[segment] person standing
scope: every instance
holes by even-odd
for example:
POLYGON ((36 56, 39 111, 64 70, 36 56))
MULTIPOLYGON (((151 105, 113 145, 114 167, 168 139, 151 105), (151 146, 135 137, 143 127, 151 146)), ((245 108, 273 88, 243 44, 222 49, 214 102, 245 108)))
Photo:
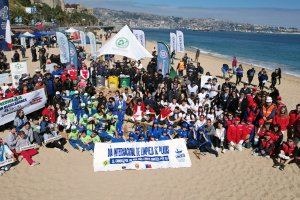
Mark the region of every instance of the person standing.
POLYGON ((37 60, 37 56, 36 47, 34 45, 31 47, 32 61, 32 62, 36 62, 37 60))
POLYGON ((198 49, 197 48, 195 58, 195 62, 198 62, 200 54, 200 50, 198 49))
POLYGON ((278 79, 278 83, 279 81, 278 85, 282 84, 281 83, 281 68, 279 68, 277 69, 278 79))
POLYGON ((236 85, 239 85, 240 81, 241 82, 243 75, 243 68, 241 64, 240 64, 238 68, 236 70, 236 85))
POLYGON ((237 62, 238 63, 236 56, 234 56, 232 62, 233 75, 234 74, 236 73, 237 62))
POLYGON ((13 56, 13 62, 20 62, 20 55, 16 49, 15 52, 13 56))
POLYGON ((20 49, 22 56, 22 58, 25 58, 26 56, 26 47, 25 47, 22 45, 20 49))
POLYGON ((255 70, 256 69, 252 68, 247 71, 248 84, 251 85, 252 82, 255 74, 255 70))
POLYGON ((276 69, 273 73, 272 71, 271 78, 271 87, 274 87, 276 85, 278 76, 278 70, 276 69))

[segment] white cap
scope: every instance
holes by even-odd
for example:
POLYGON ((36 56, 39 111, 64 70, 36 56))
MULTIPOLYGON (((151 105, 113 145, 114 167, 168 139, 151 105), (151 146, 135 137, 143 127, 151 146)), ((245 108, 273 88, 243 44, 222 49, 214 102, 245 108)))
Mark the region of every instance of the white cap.
POLYGON ((56 91, 56 95, 60 95, 60 92, 58 91, 56 91))
POLYGON ((86 103, 89 105, 91 105, 91 102, 89 101, 86 103))
POLYGON ((59 75, 54 75, 55 78, 59 78, 61 76, 59 75))
POLYGON ((75 91, 74 94, 79 94, 79 92, 77 91, 75 91))
POLYGON ((85 103, 81 103, 81 107, 85 107, 85 103))
POLYGON ((84 93, 84 96, 88 96, 88 93, 84 93))
POLYGON ((268 96, 266 99, 267 104, 268 103, 272 102, 272 98, 268 96))
POLYGON ((62 115, 66 115, 66 111, 64 109, 61 113, 62 115))
POLYGON ((94 96, 92 96, 91 99, 96 99, 96 97, 94 96))

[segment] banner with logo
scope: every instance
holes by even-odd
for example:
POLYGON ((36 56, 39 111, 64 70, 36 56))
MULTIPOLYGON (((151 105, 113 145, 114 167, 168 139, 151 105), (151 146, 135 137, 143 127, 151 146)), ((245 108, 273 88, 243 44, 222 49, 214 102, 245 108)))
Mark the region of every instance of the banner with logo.
POLYGON ((176 34, 174 33, 170 33, 170 52, 171 52, 175 51, 176 53, 176 39, 177 41, 176 34))
POLYGON ((140 30, 133 30, 133 33, 142 46, 146 48, 146 44, 145 35, 144 31, 140 30))
POLYGON ((185 51, 184 40, 184 35, 182 31, 178 31, 177 29, 176 34, 176 38, 177 36, 176 43, 176 52, 183 52, 185 51))
POLYGON ((138 142, 110 143, 96 143, 94 150, 94 171, 106 171, 125 170, 129 170, 136 169, 134 170, 147 169, 174 168, 191 167, 191 162, 187 148, 186 143, 184 139, 172 139, 174 140, 160 141, 142 142, 138 142))
POLYGON ((16 87, 18 86, 19 80, 21 78, 22 74, 28 74, 28 72, 27 63, 25 62, 13 62, 15 63, 10 63, 10 67, 12 79, 13 86, 16 87))
POLYGON ((8 48, 6 41, 5 43, 5 33, 7 20, 9 20, 9 4, 8 0, 1 0, 0 3, 0 49, 7 51, 11 49, 8 48))
POLYGON ((25 114, 28 114, 40 109, 44 107, 46 103, 47 100, 44 89, 40 89, 29 93, 15 97, 3 100, 0 101, 0 116, 1 120, 0 121, 0 125, 3 125, 10 122, 14 120, 16 116, 16 112, 21 109, 23 109, 25 114))
POLYGON ((96 56, 96 47, 97 49, 96 44, 96 39, 94 33, 90 32, 88 32, 87 35, 89 37, 91 48, 91 54, 94 59, 96 56))
POLYGON ((157 45, 158 54, 157 59, 157 70, 161 69, 162 71, 163 76, 165 77, 166 73, 169 73, 170 58, 169 54, 169 50, 166 44, 162 43, 163 42, 158 42, 157 45))
MULTIPOLYGON (((74 64, 76 69, 77 69, 78 60, 77 53, 75 46, 72 42, 69 41, 70 53, 70 64, 74 64)), ((67 65, 67 68, 71 68, 70 65, 67 65)))
POLYGON ((80 31, 80 35, 81 45, 84 47, 86 47, 86 36, 84 32, 82 31, 80 31))
POLYGON ((26 38, 25 37, 21 37, 20 40, 21 46, 24 46, 26 49, 26 38))
POLYGON ((69 63, 70 61, 70 53, 68 40, 66 36, 62 33, 60 32, 56 32, 57 43, 59 47, 60 53, 60 59, 61 63, 69 63))
POLYGON ((9 81, 9 74, 7 73, 3 73, 1 74, 0 75, 0 84, 8 83, 9 81))

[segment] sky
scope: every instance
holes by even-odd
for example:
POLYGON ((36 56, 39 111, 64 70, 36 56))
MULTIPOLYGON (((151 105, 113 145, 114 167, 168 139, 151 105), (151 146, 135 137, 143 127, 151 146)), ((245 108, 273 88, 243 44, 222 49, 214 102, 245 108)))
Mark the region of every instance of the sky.
POLYGON ((79 3, 87 7, 100 8, 105 8, 128 11, 153 13, 154 14, 170 16, 205 18, 213 18, 223 20, 229 20, 239 22, 255 24, 276 26, 295 27, 300 28, 300 0, 65 0, 66 3, 79 3))

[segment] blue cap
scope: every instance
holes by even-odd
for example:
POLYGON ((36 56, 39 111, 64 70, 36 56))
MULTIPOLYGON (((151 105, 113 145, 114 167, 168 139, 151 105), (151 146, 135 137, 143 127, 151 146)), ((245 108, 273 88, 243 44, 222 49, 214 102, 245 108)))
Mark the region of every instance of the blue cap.
POLYGON ((135 131, 141 131, 141 127, 137 126, 135 129, 135 131))
POLYGON ((203 131, 205 130, 203 126, 198 129, 199 133, 201 131, 205 132, 203 131))
POLYGON ((182 136, 183 138, 183 135, 182 130, 178 130, 177 134, 178 136, 182 136))
POLYGON ((149 138, 150 137, 154 137, 154 135, 151 131, 150 133, 148 133, 149 138))
POLYGON ((129 135, 129 137, 134 137, 136 135, 132 132, 130 132, 129 135))
POLYGON ((159 122, 156 118, 153 123, 154 124, 158 124, 159 122))
POLYGON ((168 131, 169 130, 165 128, 164 130, 163 128, 163 133, 167 133, 168 131))
POLYGON ((168 128, 169 126, 173 126, 173 123, 172 122, 168 122, 167 124, 168 128))
POLYGON ((124 132, 120 130, 119 132, 118 130, 118 135, 121 136, 125 135, 124 134, 124 132))
POLYGON ((145 135, 142 131, 140 134, 140 137, 144 137, 145 139, 145 135))
POLYGON ((190 122, 189 127, 190 128, 194 126, 194 123, 192 122, 190 122))
POLYGON ((182 128, 188 128, 188 124, 184 122, 182 125, 182 128))

